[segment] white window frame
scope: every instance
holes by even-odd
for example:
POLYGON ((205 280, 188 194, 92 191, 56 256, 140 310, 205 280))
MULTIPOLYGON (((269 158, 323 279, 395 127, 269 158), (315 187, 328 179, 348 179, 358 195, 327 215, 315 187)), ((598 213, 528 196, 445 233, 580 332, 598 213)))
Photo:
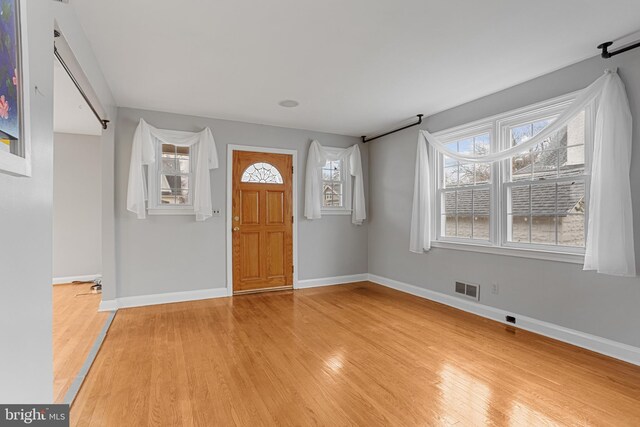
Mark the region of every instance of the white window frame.
MULTIPOLYGON (((491 178, 487 184, 479 184, 464 186, 451 187, 451 189, 457 190, 486 189, 490 189, 491 208, 489 214, 489 240, 482 240, 478 239, 440 236, 442 227, 442 193, 450 190, 445 188, 440 188, 440 183, 444 181, 444 156, 438 152, 435 156, 431 154, 430 158, 435 158, 437 167, 433 168, 436 170, 435 189, 435 215, 433 215, 435 222, 435 233, 433 234, 438 240, 486 246, 491 244, 493 234, 496 227, 494 223, 493 206, 495 199, 493 192, 495 177, 494 164, 491 165, 491 178)), ((438 133, 439 137, 444 144, 484 134, 489 134, 491 151, 493 149, 494 139, 494 132, 493 127, 484 122, 482 123, 476 123, 467 127, 456 128, 450 132, 442 133, 438 133)))
POLYGON ((190 172, 187 174, 179 174, 189 176, 189 204, 181 205, 161 203, 161 186, 160 184, 162 176, 162 142, 154 138, 155 148, 155 162, 148 166, 148 172, 147 176, 148 184, 148 215, 195 215, 193 204, 195 182, 194 169, 196 162, 196 152, 193 145, 189 147, 189 160, 190 172))
MULTIPOLYGON (((341 182, 343 189, 343 207, 324 207, 324 192, 321 190, 321 213, 325 215, 351 215, 352 211, 352 181, 351 176, 347 171, 345 165, 345 159, 340 159, 340 171, 341 181, 331 181, 335 183, 341 182)), ((321 174, 321 184, 323 188, 325 181, 321 174)), ((322 169, 324 169, 323 165, 322 169)))
MULTIPOLYGON (((507 180, 510 173, 510 159, 493 163, 491 167, 490 194, 491 200, 489 241, 441 236, 441 182, 443 182, 443 155, 430 148, 430 160, 432 172, 432 193, 434 197, 431 226, 433 239, 431 243, 433 247, 557 261, 579 263, 584 261, 584 248, 576 247, 511 242, 507 242, 507 189, 514 184, 507 180)), ((578 92, 569 94, 438 132, 433 134, 445 143, 489 132, 491 151, 504 150, 510 146, 509 129, 520 124, 558 116, 577 96, 578 92)), ((588 225, 591 160, 593 145, 595 114, 593 108, 587 107, 585 111, 585 174, 568 178, 544 179, 549 183, 571 180, 585 182, 585 238, 588 225)))

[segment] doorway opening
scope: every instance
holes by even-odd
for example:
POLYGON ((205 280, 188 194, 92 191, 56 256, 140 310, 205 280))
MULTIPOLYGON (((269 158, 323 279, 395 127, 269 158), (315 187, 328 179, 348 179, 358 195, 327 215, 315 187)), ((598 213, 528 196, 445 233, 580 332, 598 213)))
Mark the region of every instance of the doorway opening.
POLYGON ((91 88, 85 85, 86 91, 78 87, 84 76, 61 32, 56 30, 54 37, 55 48, 53 73, 54 77, 53 212, 53 330, 54 402, 71 404, 88 370, 87 363, 98 339, 109 321, 112 314, 98 311, 101 298, 102 245, 102 167, 101 138, 104 124, 96 119, 96 107, 87 101, 86 92, 91 88))

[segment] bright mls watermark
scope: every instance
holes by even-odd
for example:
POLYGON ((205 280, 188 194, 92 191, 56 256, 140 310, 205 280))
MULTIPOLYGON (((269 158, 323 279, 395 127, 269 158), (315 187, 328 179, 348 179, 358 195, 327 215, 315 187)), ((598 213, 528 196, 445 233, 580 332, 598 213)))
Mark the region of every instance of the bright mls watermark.
POLYGON ((19 426, 65 427, 69 427, 69 405, 63 404, 39 405, 17 405, 19 404, 4 405, 0 404, 0 427, 19 426))

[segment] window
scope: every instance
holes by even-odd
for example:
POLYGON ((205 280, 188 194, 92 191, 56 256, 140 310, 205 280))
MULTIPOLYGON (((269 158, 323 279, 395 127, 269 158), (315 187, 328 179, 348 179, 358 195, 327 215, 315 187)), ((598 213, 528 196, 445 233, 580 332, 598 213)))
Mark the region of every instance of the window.
MULTIPOLYGON (((587 178, 585 174, 585 113, 583 112, 558 133, 527 152, 522 153, 512 158, 505 174, 506 206, 506 242, 511 243, 524 243, 556 246, 585 247, 585 218, 587 178)), ((549 123, 552 119, 543 119, 506 127, 504 131, 509 143, 517 145, 530 138, 549 123)))
MULTIPOLYGON (((592 134, 592 110, 588 108, 576 117, 565 127, 533 148, 506 161, 483 164, 458 162, 441 154, 433 156, 437 196, 435 221, 436 239, 441 242, 462 243, 482 246, 580 254, 584 252, 588 206, 589 170, 588 165, 592 134)), ((552 122, 571 101, 571 96, 558 99, 439 133, 438 137, 447 144, 451 151, 480 154, 516 146, 530 139, 552 122)))
POLYGON ((259 162, 251 165, 244 171, 241 178, 241 182, 250 183, 282 184, 283 184, 283 179, 281 174, 276 167, 268 163, 259 162))
MULTIPOLYGON (((441 235, 450 238, 489 241, 490 223, 489 219, 491 195, 490 189, 491 175, 491 164, 479 164, 459 162, 443 156, 442 162, 443 166, 442 182, 439 191, 441 202, 441 235)), ((462 153, 488 153, 490 148, 490 133, 481 133, 461 138, 457 138, 447 143, 449 150, 462 153)))
POLYGON ((350 185, 347 185, 348 181, 345 173, 343 160, 337 160, 333 161, 327 161, 322 170, 322 207, 323 213, 351 213, 350 185))
POLYGON ((193 213, 193 180, 194 154, 191 147, 183 147, 170 144, 157 143, 157 157, 161 160, 150 167, 149 174, 150 179, 149 188, 149 213, 193 213))

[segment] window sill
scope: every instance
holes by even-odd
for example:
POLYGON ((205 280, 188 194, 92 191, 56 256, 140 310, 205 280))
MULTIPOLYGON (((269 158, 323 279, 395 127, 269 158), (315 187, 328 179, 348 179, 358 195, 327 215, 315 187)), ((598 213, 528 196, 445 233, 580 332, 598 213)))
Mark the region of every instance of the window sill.
POLYGON ((157 209, 148 209, 147 211, 148 215, 195 215, 195 211, 192 209, 159 209, 155 208, 157 209))
POLYGON ((322 210, 321 213, 323 215, 351 215, 353 211, 349 210, 322 210))
POLYGON ((478 244, 474 244, 444 241, 432 241, 431 246, 434 248, 439 248, 484 253, 507 256, 554 261, 577 264, 584 264, 584 254, 566 252, 552 251, 536 249, 508 247, 500 247, 478 244))

